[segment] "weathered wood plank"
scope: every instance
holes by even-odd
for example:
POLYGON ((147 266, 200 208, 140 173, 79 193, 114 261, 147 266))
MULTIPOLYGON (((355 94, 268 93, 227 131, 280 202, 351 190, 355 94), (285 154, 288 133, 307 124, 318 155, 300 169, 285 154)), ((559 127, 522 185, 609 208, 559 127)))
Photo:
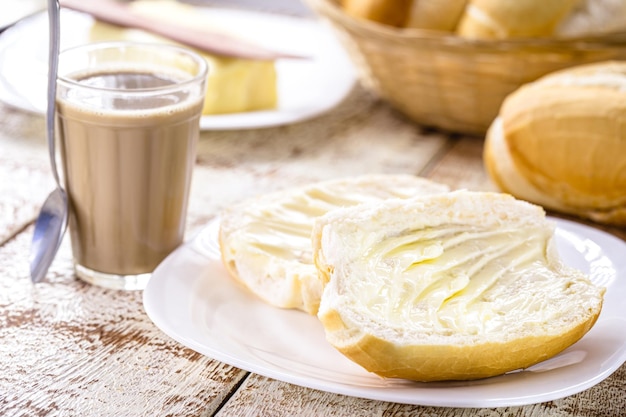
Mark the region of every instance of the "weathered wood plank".
POLYGON ((554 401, 525 406, 489 408, 453 408, 418 406, 394 403, 351 397, 314 390, 278 381, 254 374, 250 375, 235 394, 217 414, 217 417, 226 417, 263 416, 267 417, 290 416, 364 417, 374 416, 397 417, 542 417, 621 417, 626 407, 626 364, 605 381, 579 394, 554 401))
POLYGON ((443 156, 429 167, 429 171, 425 175, 433 180, 447 184, 454 189, 465 189, 477 191, 497 191, 494 185, 490 180, 482 162, 482 157, 484 140, 479 137, 471 137, 463 136, 451 139, 451 146, 443 156))
POLYGON ((3 270, 0 285, 0 407, 2 416, 23 415, 46 415, 133 416, 161 415, 194 416, 216 409, 246 372, 209 359, 173 341, 154 326, 143 310, 142 293, 105 290, 84 283, 76 279, 72 271, 70 248, 66 239, 45 283, 32 286, 27 271, 29 235, 27 230, 0 248, 0 264, 3 270))
POLYGON ((206 204, 204 212, 218 210, 243 198, 277 189, 331 178, 372 173, 419 173, 446 143, 447 137, 443 135, 426 135, 416 126, 407 122, 403 117, 375 99, 363 90, 357 88, 342 105, 332 112, 315 119, 287 126, 254 130, 203 132, 198 149, 198 164, 207 170, 194 178, 194 193, 206 192, 206 200, 196 193, 196 204, 206 204))
POLYGON ((53 182, 50 172, 46 143, 43 117, 18 111, 0 103, 0 244, 30 223, 37 214, 48 193, 53 189, 53 182))

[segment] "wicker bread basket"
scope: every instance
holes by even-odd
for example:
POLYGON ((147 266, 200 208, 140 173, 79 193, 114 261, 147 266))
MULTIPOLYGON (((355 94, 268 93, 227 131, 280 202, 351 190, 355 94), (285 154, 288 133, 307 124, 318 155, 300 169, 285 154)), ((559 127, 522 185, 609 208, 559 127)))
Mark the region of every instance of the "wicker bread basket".
POLYGON ((522 39, 502 41, 470 40, 442 32, 414 29, 402 29, 353 18, 344 13, 336 0, 305 0, 313 10, 332 24, 358 71, 362 84, 419 124, 462 133, 483 135, 497 114, 505 97, 520 86, 552 71, 580 64, 608 60, 626 59, 626 34, 622 33, 591 38, 563 39, 522 39))

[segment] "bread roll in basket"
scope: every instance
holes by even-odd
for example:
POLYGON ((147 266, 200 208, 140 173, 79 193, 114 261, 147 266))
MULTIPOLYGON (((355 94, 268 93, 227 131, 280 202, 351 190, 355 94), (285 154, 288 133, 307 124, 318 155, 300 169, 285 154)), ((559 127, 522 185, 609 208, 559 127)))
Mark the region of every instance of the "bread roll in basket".
POLYGON ((483 135, 496 116, 505 97, 519 87, 548 73, 576 65, 607 60, 626 59, 626 33, 616 33, 560 39, 546 37, 527 39, 474 39, 439 30, 414 28, 401 28, 351 16, 339 5, 339 0, 306 0, 312 9, 332 25, 356 67, 363 85, 417 123, 456 132, 483 135))

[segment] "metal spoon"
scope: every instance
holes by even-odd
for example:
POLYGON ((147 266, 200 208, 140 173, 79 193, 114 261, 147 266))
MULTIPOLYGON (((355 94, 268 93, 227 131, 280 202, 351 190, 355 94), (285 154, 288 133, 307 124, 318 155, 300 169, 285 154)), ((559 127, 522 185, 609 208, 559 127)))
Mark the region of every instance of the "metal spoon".
POLYGON ((31 245, 30 266, 31 279, 34 284, 43 280, 61 244, 68 223, 68 201, 66 193, 62 187, 56 165, 55 150, 55 137, 54 133, 56 94, 56 83, 58 66, 60 33, 60 8, 58 0, 48 0, 49 28, 48 90, 47 105, 46 126, 49 156, 53 174, 56 184, 56 188, 45 201, 35 224, 35 228, 31 245))

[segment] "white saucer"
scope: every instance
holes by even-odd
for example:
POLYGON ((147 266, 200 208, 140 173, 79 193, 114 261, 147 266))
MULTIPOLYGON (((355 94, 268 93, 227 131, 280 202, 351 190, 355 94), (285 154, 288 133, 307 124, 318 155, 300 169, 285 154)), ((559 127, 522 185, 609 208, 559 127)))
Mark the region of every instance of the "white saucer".
MULTIPOLYGON (((356 82, 354 69, 348 57, 329 28, 316 20, 234 9, 198 8, 199 13, 205 13, 214 27, 236 28, 237 35, 245 39, 253 39, 257 43, 276 50, 307 56, 311 58, 307 60, 280 60, 276 62, 278 78, 278 108, 274 110, 220 115, 202 116, 200 125, 203 130, 260 128, 288 124, 312 118, 330 110, 337 105, 350 93, 356 82)), ((5 31, 0 38, 0 100, 23 110, 43 114, 46 108, 46 90, 48 39, 47 30, 48 22, 47 13, 39 13, 23 20, 5 31)), ((63 9, 61 15, 61 49, 89 42, 89 32, 94 20, 90 16, 63 9)))

